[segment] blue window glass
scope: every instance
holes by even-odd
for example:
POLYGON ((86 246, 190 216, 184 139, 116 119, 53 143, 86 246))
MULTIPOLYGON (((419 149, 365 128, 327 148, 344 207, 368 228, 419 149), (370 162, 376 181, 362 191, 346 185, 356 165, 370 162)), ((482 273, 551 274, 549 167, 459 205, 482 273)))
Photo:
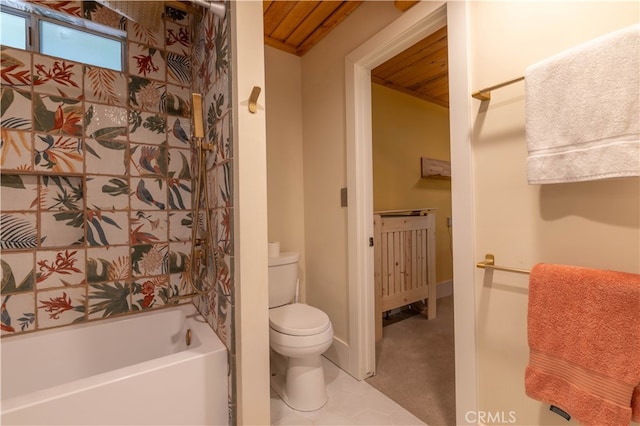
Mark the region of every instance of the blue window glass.
POLYGON ((0 44, 20 49, 26 49, 26 20, 24 17, 4 12, 0 12, 0 44))
POLYGON ((97 35, 47 21, 40 20, 40 52, 49 55, 120 71, 122 70, 123 45, 122 41, 97 35))

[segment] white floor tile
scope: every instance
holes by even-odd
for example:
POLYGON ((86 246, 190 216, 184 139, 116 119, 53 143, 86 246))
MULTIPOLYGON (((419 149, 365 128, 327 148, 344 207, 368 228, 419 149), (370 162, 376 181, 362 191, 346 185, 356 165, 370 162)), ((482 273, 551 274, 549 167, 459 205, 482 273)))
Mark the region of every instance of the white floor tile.
POLYGON ((291 409, 273 392, 271 392, 271 424, 276 425, 415 425, 425 425, 421 421, 396 403, 365 382, 356 380, 323 357, 323 364, 329 399, 328 403, 320 409, 313 412, 302 412, 291 409))

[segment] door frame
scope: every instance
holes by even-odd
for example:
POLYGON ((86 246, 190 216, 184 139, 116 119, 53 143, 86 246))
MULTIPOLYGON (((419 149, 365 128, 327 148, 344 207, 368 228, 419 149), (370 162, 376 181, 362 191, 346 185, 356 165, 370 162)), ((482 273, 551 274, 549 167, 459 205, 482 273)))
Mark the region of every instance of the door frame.
POLYGON ((450 106, 450 133, 452 176, 453 253, 456 407, 457 424, 465 424, 467 413, 477 411, 477 370, 476 361, 474 239, 471 140, 471 109, 468 64, 468 6, 466 2, 454 1, 424 1, 415 5, 400 17, 349 54, 345 59, 346 143, 347 152, 348 220, 349 344, 348 373, 361 380, 375 373, 375 329, 373 247, 369 246, 369 238, 373 238, 373 191, 371 113, 371 70, 443 26, 448 26, 450 106))

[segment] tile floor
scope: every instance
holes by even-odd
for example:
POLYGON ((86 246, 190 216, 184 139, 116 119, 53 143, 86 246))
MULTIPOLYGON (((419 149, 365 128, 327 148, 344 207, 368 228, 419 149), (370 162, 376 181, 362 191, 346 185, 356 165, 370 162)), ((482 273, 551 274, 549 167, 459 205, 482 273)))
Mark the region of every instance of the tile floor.
POLYGON ((271 425, 424 425, 424 423, 393 401, 365 382, 356 380, 323 357, 323 363, 329 399, 328 403, 321 409, 311 412, 302 412, 293 410, 284 403, 272 389, 271 391, 271 425))

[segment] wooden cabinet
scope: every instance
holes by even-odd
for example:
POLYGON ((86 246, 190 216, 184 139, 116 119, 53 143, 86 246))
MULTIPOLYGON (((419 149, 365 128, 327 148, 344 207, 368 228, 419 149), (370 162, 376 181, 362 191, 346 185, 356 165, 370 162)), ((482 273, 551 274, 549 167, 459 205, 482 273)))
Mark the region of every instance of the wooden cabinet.
POLYGON ((435 250, 435 209, 420 209, 407 211, 386 211, 374 213, 374 270, 376 314, 376 338, 382 337, 382 316, 384 312, 422 300, 426 301, 428 309, 428 319, 436 318, 435 250))

